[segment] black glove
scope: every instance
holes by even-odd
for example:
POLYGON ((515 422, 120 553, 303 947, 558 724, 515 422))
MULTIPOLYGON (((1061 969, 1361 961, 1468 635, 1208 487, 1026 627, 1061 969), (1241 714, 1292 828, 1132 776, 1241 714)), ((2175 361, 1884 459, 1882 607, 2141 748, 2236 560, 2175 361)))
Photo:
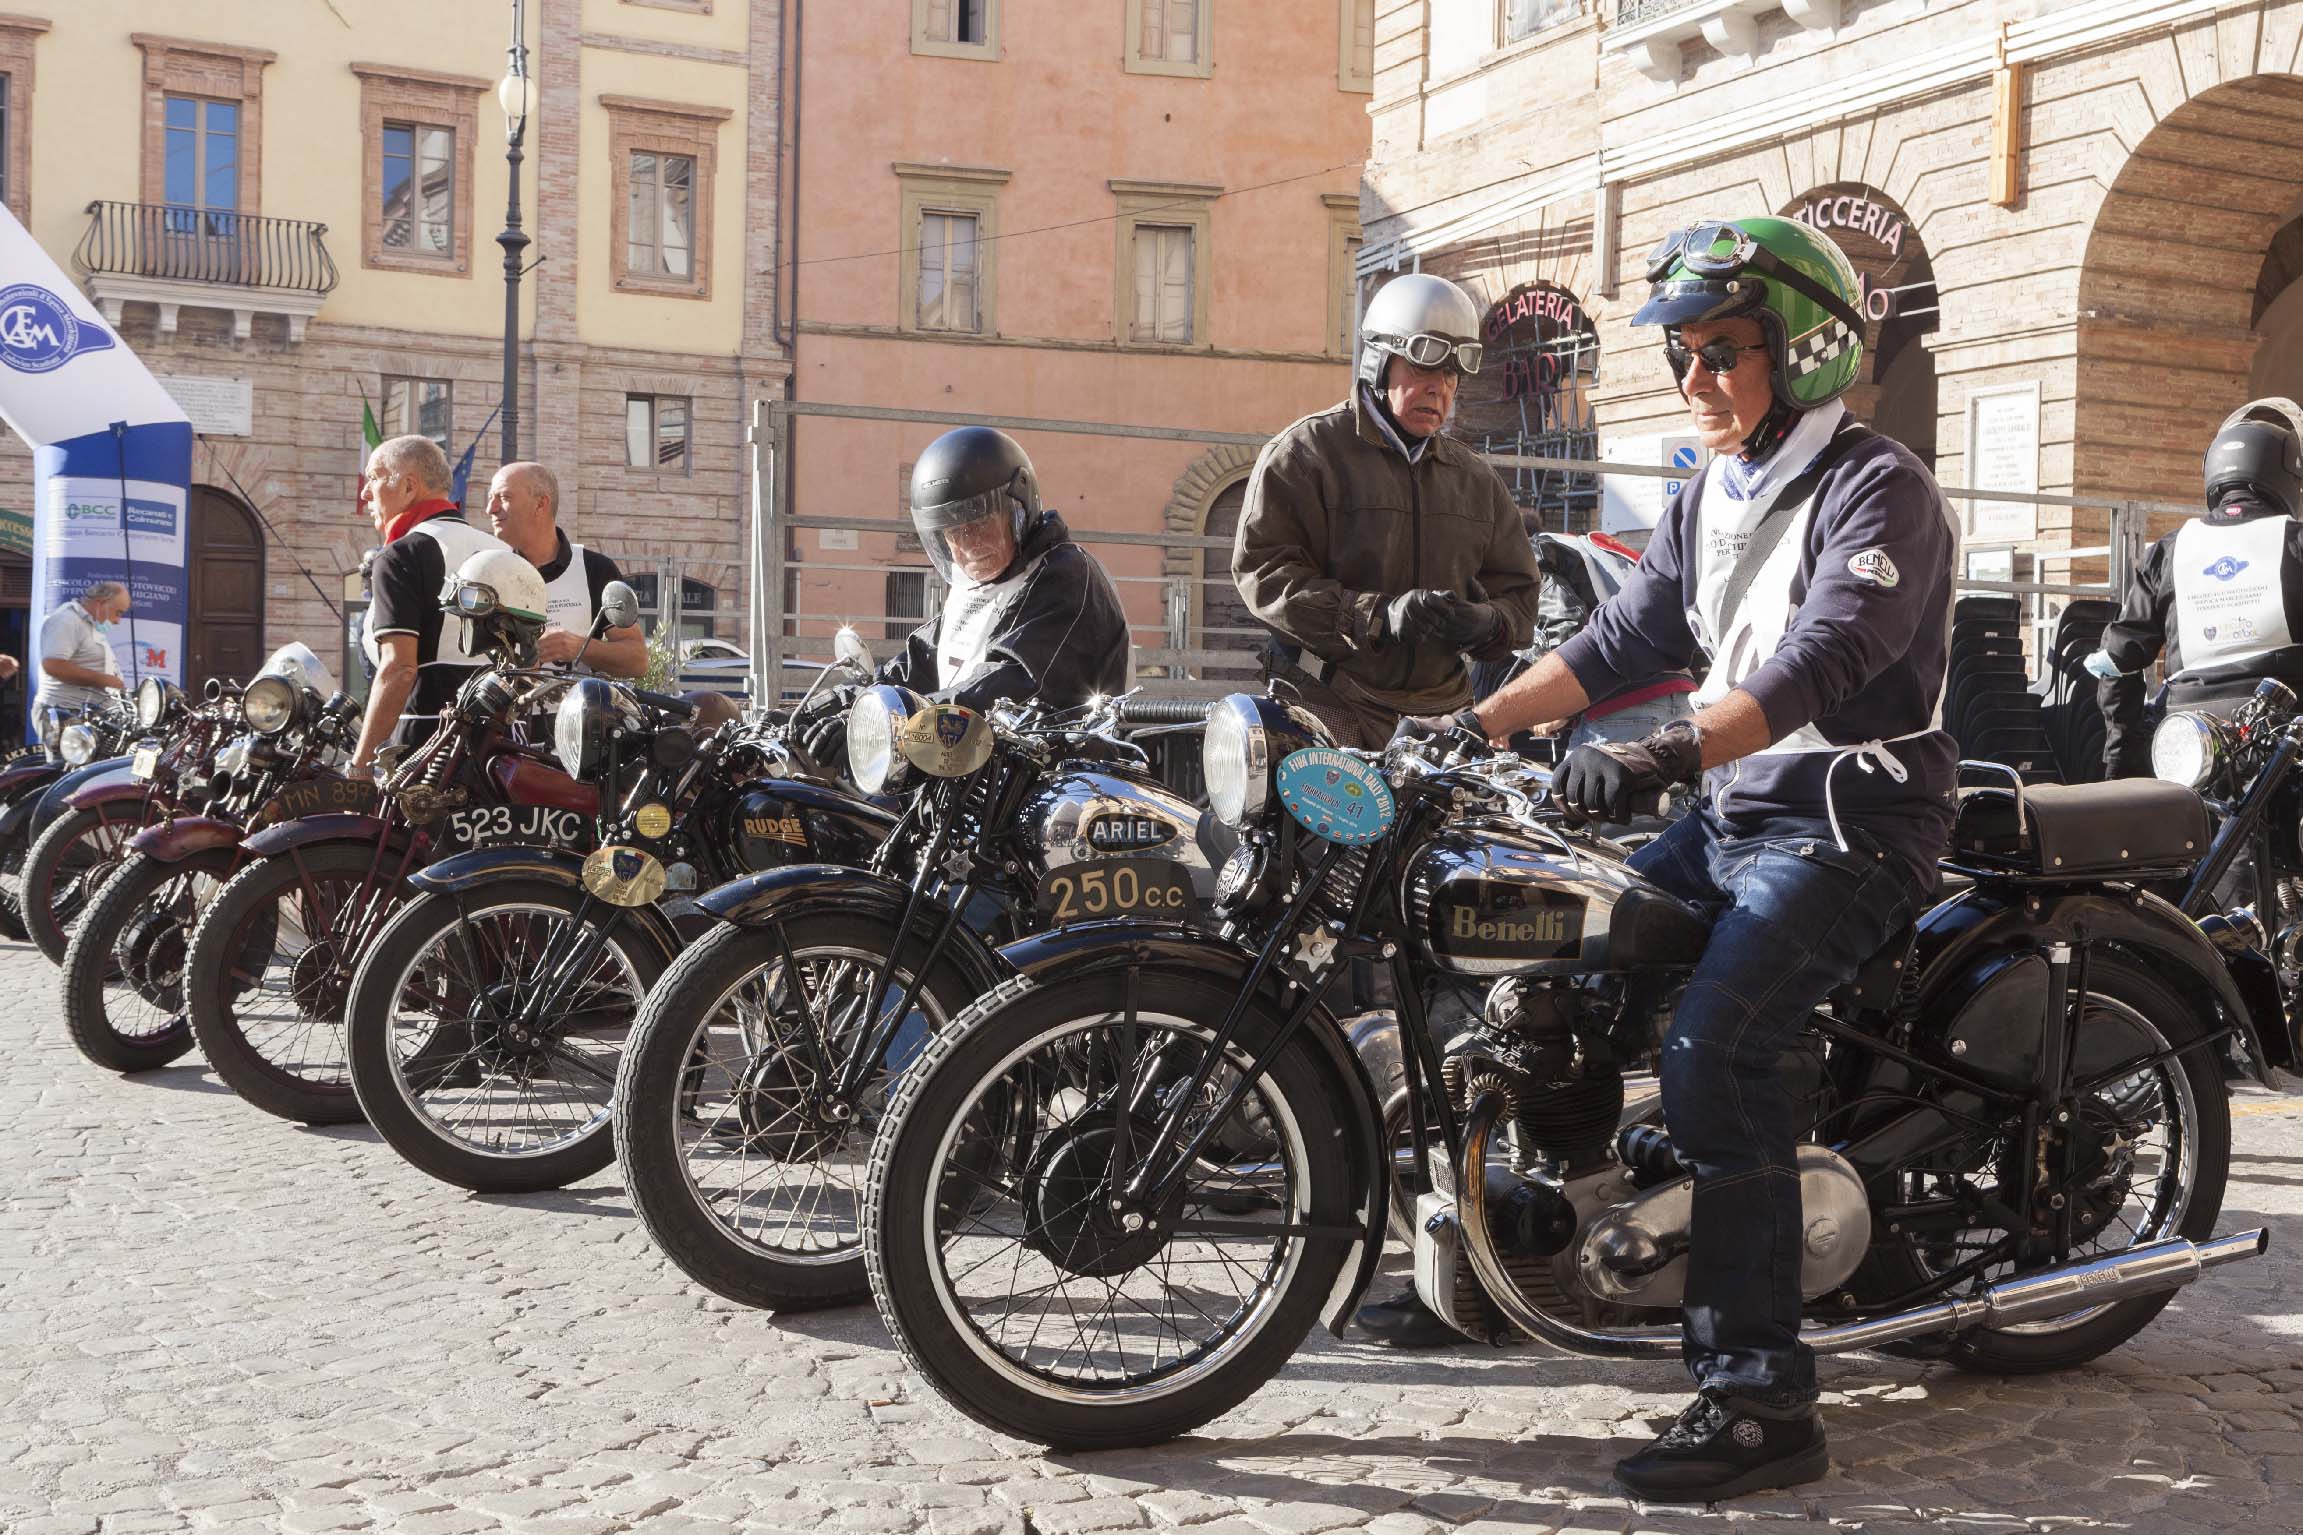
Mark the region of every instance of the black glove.
POLYGON ((1591 821, 1621 824, 1652 810, 1663 789, 1701 776, 1701 741, 1694 726, 1681 721, 1666 725, 1641 742, 1596 743, 1573 749, 1553 775, 1553 795, 1570 811, 1591 821))
POLYGON ((1441 628, 1441 638, 1455 650, 1464 651, 1483 648, 1495 638, 1503 623, 1502 616, 1491 604, 1473 602, 1450 593, 1443 593, 1444 603, 1437 620, 1441 628))
POLYGON ((792 720, 789 735, 818 767, 833 771, 843 770, 845 763, 845 740, 848 712, 860 690, 858 685, 846 684, 819 692, 792 720))
POLYGON ((1393 645, 1443 642, 1446 621, 1444 616, 1446 604, 1453 599, 1450 594, 1434 590, 1415 590, 1393 598, 1378 612, 1375 637, 1377 643, 1393 645))

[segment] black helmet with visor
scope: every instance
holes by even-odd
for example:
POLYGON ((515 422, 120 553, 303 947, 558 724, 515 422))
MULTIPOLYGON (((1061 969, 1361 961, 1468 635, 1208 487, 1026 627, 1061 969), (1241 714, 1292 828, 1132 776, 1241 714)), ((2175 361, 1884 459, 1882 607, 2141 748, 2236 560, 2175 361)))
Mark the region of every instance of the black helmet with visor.
POLYGON ((1003 517, 1009 529, 1011 557, 1042 513, 1032 462, 1019 444, 1002 432, 986 427, 965 427, 948 432, 932 442, 915 463, 910 488, 910 514, 922 544, 938 574, 947 585, 955 584, 956 565, 950 545, 953 532, 1003 517))

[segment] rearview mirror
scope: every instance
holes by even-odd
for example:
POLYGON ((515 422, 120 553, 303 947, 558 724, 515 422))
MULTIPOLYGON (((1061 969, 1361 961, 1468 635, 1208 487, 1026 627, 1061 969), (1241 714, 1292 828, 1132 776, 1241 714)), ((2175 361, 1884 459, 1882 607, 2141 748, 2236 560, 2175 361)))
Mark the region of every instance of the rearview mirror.
POLYGON ((640 603, 635 589, 623 580, 611 581, 603 590, 599 605, 599 614, 606 628, 613 630, 631 626, 640 618, 640 603))
POLYGON ((869 646, 852 626, 843 626, 835 633, 834 650, 836 659, 841 663, 858 671, 868 674, 873 670, 873 657, 869 646))

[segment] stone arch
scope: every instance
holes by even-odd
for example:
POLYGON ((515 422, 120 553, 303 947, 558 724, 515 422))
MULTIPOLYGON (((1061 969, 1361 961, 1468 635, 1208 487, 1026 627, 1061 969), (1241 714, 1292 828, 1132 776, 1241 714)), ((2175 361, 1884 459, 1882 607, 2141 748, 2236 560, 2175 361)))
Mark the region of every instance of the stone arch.
POLYGON ((2161 115, 2122 163, 2092 222, 2079 281, 2073 477, 2076 490, 2183 502, 2198 498, 2200 455, 2221 418, 2247 398, 2262 334, 2254 327, 2278 296, 2261 290, 2286 272, 2277 239, 2303 199, 2303 79, 2282 73, 2235 78, 2199 91, 2161 115))
MULTIPOLYGON (((1162 519, 1166 532, 1198 536, 1209 531, 1209 517, 1226 491, 1245 482, 1260 451, 1245 444, 1218 444, 1193 461, 1176 481, 1162 519)), ((1203 648, 1199 638, 1209 619, 1211 581, 1228 578, 1229 558, 1216 549, 1169 548, 1162 563, 1166 574, 1189 582, 1189 630, 1194 648, 1251 649, 1253 642, 1239 635, 1221 635, 1203 648)), ((1236 627, 1232 613, 1219 613, 1218 627, 1236 627)), ((1230 533, 1232 528, 1219 528, 1218 533, 1230 533)))

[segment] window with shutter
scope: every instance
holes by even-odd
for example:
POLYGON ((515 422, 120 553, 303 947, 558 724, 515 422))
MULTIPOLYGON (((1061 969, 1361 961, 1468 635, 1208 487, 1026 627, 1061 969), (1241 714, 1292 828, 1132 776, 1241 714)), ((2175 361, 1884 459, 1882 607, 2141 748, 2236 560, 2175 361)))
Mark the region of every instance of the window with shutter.
POLYGON ((1126 0, 1126 67, 1132 72, 1208 76, 1212 0, 1126 0))
POLYGON ((986 60, 996 59, 999 0, 912 0, 913 23, 912 50, 915 54, 986 60))
POLYGON ((1190 226, 1136 225, 1136 302, 1131 341, 1181 345, 1193 342, 1194 231, 1190 226))
POLYGON ((980 328, 978 304, 978 219, 975 214, 932 210, 922 214, 919 241, 919 279, 917 326, 923 330, 974 332, 980 328))

